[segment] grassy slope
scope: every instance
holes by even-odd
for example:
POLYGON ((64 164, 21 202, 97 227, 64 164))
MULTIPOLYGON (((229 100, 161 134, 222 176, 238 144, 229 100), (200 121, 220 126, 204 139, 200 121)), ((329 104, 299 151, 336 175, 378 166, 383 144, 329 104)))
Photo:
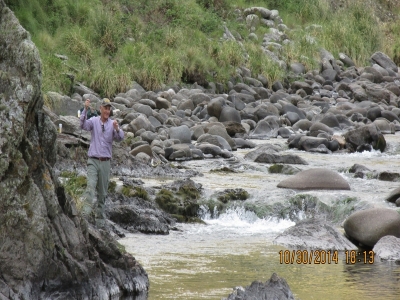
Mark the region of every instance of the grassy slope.
POLYGON ((278 9, 284 23, 293 29, 287 33, 294 42, 282 49, 281 56, 287 62, 301 61, 309 68, 317 68, 318 49, 322 46, 336 55, 341 51, 347 54, 360 64, 365 64, 372 53, 380 50, 395 58, 400 54, 400 39, 390 33, 399 32, 400 23, 389 17, 391 22, 385 24, 377 22, 375 11, 386 17, 383 11, 399 11, 400 4, 390 0, 382 0, 370 8, 365 1, 357 0, 289 0, 285 1, 275 0, 256 1, 246 0, 185 0, 182 5, 180 0, 29 0, 6 0, 11 9, 15 12, 21 23, 30 33, 40 52, 44 68, 43 90, 68 94, 71 86, 71 78, 87 85, 103 96, 111 97, 124 90, 134 79, 147 89, 159 89, 165 84, 196 82, 203 85, 210 81, 223 83, 233 76, 238 66, 245 66, 251 69, 254 75, 263 74, 272 82, 283 77, 285 73, 264 55, 260 48, 263 35, 269 30, 264 27, 257 27, 258 42, 248 39, 249 31, 243 23, 237 21, 234 9, 261 6, 271 9, 278 9), (223 21, 236 37, 241 37, 242 46, 235 42, 222 42, 223 21), (323 28, 304 30, 309 24, 320 24, 323 28), (55 54, 66 55, 68 60, 59 59, 55 54), (310 35, 317 41, 313 44, 309 42, 310 35), (244 54, 249 54, 248 60, 244 54))

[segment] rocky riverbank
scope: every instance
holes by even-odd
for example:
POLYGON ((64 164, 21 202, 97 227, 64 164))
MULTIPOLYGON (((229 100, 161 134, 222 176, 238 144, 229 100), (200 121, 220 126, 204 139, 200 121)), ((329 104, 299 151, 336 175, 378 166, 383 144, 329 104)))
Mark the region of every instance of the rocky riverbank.
MULTIPOLYGON (((189 170, 177 170, 171 162, 219 157, 229 160, 235 160, 235 150, 242 148, 255 148, 254 139, 287 139, 287 147, 314 153, 348 153, 377 150, 385 153, 386 145, 385 135, 395 133, 399 128, 399 110, 400 82, 397 67, 389 57, 382 53, 374 53, 371 57, 371 66, 355 67, 348 56, 335 58, 325 49, 321 54, 321 70, 301 71, 296 75, 304 81, 295 80, 290 84, 275 82, 270 90, 267 85, 250 80, 251 70, 239 69, 236 79, 228 84, 231 88, 224 93, 219 93, 211 86, 206 88, 196 85, 192 88, 173 86, 160 91, 146 91, 136 83, 127 92, 118 94, 112 101, 114 115, 127 135, 126 141, 121 145, 116 146, 113 167, 114 175, 119 177, 166 176, 189 178, 195 174, 189 170)), ((324 169, 311 169, 300 172, 289 167, 296 164, 307 165, 307 161, 293 154, 281 154, 284 148, 276 145, 264 145, 249 152, 244 158, 250 161, 285 166, 278 171, 294 175, 279 183, 277 187, 299 190, 327 189, 332 190, 347 190, 351 187, 337 172, 324 169)), ((63 133, 58 140, 58 155, 71 160, 74 152, 65 150, 88 145, 88 136, 80 133, 76 113, 85 99, 90 99, 94 106, 99 105, 101 98, 83 85, 76 85, 74 94, 70 97, 51 93, 47 95, 55 108, 60 102, 72 109, 60 118, 58 109, 48 112, 57 128, 62 123, 63 133)), ((143 232, 167 233, 173 222, 164 216, 156 217, 157 208, 162 207, 181 221, 196 216, 196 203, 202 192, 189 181, 182 182, 174 191, 181 192, 181 198, 167 192, 153 191, 151 202, 145 202, 147 208, 153 210, 151 216, 165 225, 152 226, 151 231, 137 224, 143 232), (192 190, 196 193, 183 195, 185 191, 192 190)), ((371 176, 378 179, 396 181, 400 174, 387 172, 374 173, 364 166, 354 165, 349 171, 358 176, 371 176)), ((389 232, 399 238, 399 218, 394 218, 390 224, 390 228, 379 233, 378 239, 389 232)), ((117 201, 111 200, 109 208, 115 221, 126 219, 116 215, 112 202, 125 205, 131 201, 125 198, 117 201)), ((345 227, 346 233, 357 243, 363 241, 360 237, 349 232, 345 227)), ((392 202, 397 202, 398 192, 387 198, 392 202)), ((140 183, 123 184, 128 187, 138 188, 140 183)), ((393 210, 388 207, 387 212, 375 212, 381 217, 393 210)), ((68 162, 69 170, 76 163, 68 162)), ((342 217, 335 222, 342 222, 346 216, 342 217)), ((124 223, 123 228, 130 227, 124 223)))

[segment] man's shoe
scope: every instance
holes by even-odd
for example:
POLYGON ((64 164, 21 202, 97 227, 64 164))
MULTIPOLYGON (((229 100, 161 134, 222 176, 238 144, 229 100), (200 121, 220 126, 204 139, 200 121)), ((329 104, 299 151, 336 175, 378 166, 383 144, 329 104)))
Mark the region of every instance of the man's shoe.
POLYGON ((91 206, 87 203, 84 200, 83 202, 81 212, 81 216, 87 220, 88 221, 92 223, 92 217, 93 219, 92 211, 93 211, 91 206))

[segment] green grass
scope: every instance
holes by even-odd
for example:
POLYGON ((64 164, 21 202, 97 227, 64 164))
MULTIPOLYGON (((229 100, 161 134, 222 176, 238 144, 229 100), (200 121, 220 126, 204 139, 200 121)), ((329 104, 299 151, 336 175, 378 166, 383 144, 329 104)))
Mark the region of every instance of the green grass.
MULTIPOLYGON (((248 36, 250 32, 244 23, 238 23, 234 8, 244 9, 254 5, 278 10, 283 22, 291 29, 286 33, 292 43, 285 45, 280 52, 280 57, 289 64, 293 62, 302 62, 310 70, 319 68, 319 48, 325 48, 337 57, 340 52, 346 53, 360 66, 368 64, 370 55, 376 51, 383 51, 396 61, 400 61, 400 37, 394 33, 400 30, 400 22, 378 23, 373 10, 360 0, 346 1, 343 7, 335 6, 335 1, 327 0, 268 0, 262 1, 240 0, 186 0, 183 5, 180 0, 88 0, 84 1, 68 0, 5 0, 23 25, 30 33, 40 52, 43 65, 43 92, 54 91, 66 94, 71 92, 71 76, 105 97, 111 98, 120 92, 124 92, 133 80, 149 90, 156 90, 166 85, 175 83, 207 85, 210 81, 225 84, 235 73, 237 67, 244 66, 250 69, 254 77, 262 73, 270 84, 285 77, 287 72, 263 53, 260 46, 263 36, 270 29, 259 25, 255 31, 259 41, 250 40, 248 36), (224 23, 241 43, 221 40, 224 23), (320 29, 305 29, 312 24, 321 25, 320 29), (69 60, 61 61, 55 54, 65 55, 69 60)), ((389 0, 379 0, 379 5, 395 14, 400 12, 400 4, 389 0)))
POLYGON ((129 197, 138 197, 144 199, 144 200, 148 200, 149 198, 147 191, 143 188, 138 186, 137 187, 123 186, 121 193, 126 196, 129 197))
POLYGON ((66 193, 70 195, 75 202, 77 208, 80 212, 82 206, 82 202, 81 197, 85 191, 85 190, 87 186, 87 178, 84 176, 78 176, 76 173, 72 172, 61 172, 60 177, 64 178, 64 182, 63 185, 66 192, 66 193))

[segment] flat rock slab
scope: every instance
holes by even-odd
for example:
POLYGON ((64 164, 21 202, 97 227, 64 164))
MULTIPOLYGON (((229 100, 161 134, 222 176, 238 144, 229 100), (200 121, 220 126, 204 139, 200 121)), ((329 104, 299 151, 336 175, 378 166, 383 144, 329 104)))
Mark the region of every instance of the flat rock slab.
POLYGON ((286 188, 302 190, 350 190, 350 187, 347 181, 339 174, 337 172, 322 168, 315 168, 311 169, 302 171, 291 177, 280 182, 276 187, 282 188, 286 188))
POLYGON ((353 243, 352 243, 338 230, 329 223, 320 219, 309 219, 298 222, 296 225, 289 228, 275 238, 273 243, 289 248, 300 249, 323 250, 327 251, 330 250, 337 250, 341 251, 358 249, 353 243))

